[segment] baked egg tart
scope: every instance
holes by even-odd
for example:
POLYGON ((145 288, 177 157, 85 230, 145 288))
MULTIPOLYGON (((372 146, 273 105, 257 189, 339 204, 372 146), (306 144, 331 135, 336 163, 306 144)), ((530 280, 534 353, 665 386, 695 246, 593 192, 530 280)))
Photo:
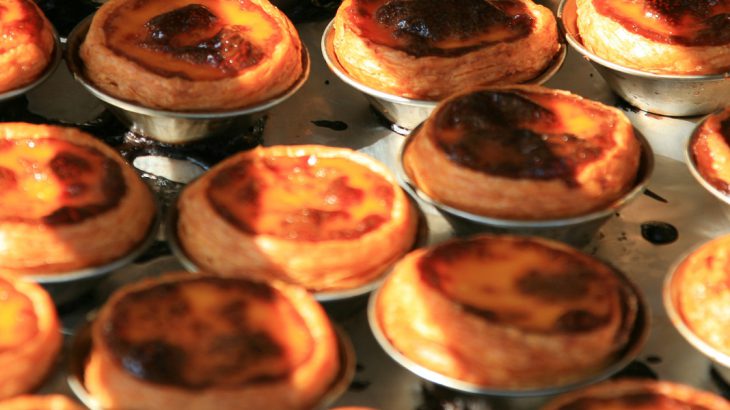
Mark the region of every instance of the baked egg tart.
POLYGON ((235 109, 251 106, 283 94, 303 77, 306 52, 293 25, 283 13, 266 0, 112 0, 105 3, 96 13, 80 50, 80 55, 85 65, 86 74, 93 84, 112 96, 148 107, 176 111, 213 111, 235 109))
POLYGON ((506 392, 554 389, 565 385, 576 384, 603 372, 619 359, 630 344, 634 344, 632 333, 639 320, 639 296, 634 286, 616 270, 588 255, 561 243, 533 237, 504 235, 500 236, 481 235, 463 239, 456 239, 411 252, 398 263, 370 302, 370 324, 382 345, 394 355, 401 364, 435 382, 455 388, 506 392))
POLYGON ((16 274, 55 274, 99 266, 122 257, 141 244, 149 234, 156 212, 151 192, 131 166, 113 149, 94 137, 75 128, 21 123, 1 123, 0 128, 0 270, 16 274))
POLYGON ((0 410, 84 410, 85 408, 69 397, 59 394, 49 394, 47 395, 22 395, 6 400, 0 401, 0 410))
POLYGON ((178 201, 177 239, 185 253, 200 269, 224 275, 274 278, 297 284, 316 292, 353 289, 372 283, 381 277, 387 268, 409 250, 414 244, 418 219, 413 205, 385 166, 372 158, 349 149, 314 145, 261 147, 235 155, 218 164, 184 189, 178 201))
POLYGON ((484 0, 343 0, 334 19, 334 52, 339 62, 350 76, 367 86, 380 91, 404 97, 426 100, 439 100, 455 91, 478 85, 519 83, 533 79, 548 67, 560 49, 556 19, 550 10, 529 0, 500 1, 484 0))
POLYGON ((515 86, 477 88, 451 96, 440 103, 425 122, 410 135, 402 154, 403 167, 407 176, 418 189, 437 202, 476 215, 515 220, 545 220, 579 216, 604 208, 630 191, 635 185, 640 162, 641 146, 629 121, 619 110, 564 91, 534 86, 515 86))
POLYGON ((730 0, 668 1, 664 0, 577 0, 577 26, 583 45, 599 57, 623 66, 657 74, 671 74, 694 75, 719 74, 730 70, 730 23, 727 16, 730 12, 730 0))
POLYGON ((704 181, 715 189, 719 194, 718 196, 724 197, 726 202, 730 200, 730 107, 706 117, 698 126, 690 138, 688 147, 689 163, 704 181))
POLYGON ((564 394, 552 400, 540 410, 686 410, 694 409, 701 410, 730 410, 730 403, 718 395, 686 385, 667 381, 659 381, 648 379, 624 379, 615 381, 601 383, 584 389, 564 394))
POLYGON ((29 84, 41 76, 52 62, 55 44, 54 32, 51 24, 33 0, 0 0, 0 94, 29 84))
POLYGON ((341 357, 337 336, 322 308, 305 289, 279 282, 257 282, 242 278, 226 278, 199 274, 173 273, 128 285, 115 292, 94 319, 91 330, 91 349, 84 373, 85 387, 101 409, 169 409, 180 408, 195 410, 248 408, 252 409, 301 410, 316 408, 340 377, 341 357))
POLYGON ((46 291, 36 283, 5 274, 0 269, 0 322, 0 382, 0 399, 4 399, 28 392, 40 384, 53 366, 61 348, 62 338, 59 321, 54 303, 46 291))

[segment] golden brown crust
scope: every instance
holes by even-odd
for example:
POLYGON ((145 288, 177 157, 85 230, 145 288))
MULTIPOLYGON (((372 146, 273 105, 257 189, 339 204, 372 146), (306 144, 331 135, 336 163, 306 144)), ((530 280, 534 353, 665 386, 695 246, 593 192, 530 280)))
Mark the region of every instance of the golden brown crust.
POLYGON ((227 0, 223 1, 201 0, 192 5, 183 0, 168 1, 156 0, 113 0, 105 3, 97 12, 79 52, 86 66, 86 73, 95 85, 111 95, 149 107, 180 111, 213 111, 240 108, 255 105, 285 92, 303 76, 303 47, 295 28, 285 15, 266 0, 227 0))
POLYGON ((719 74, 730 70, 730 38, 727 34, 727 28, 712 27, 712 16, 730 11, 730 3, 726 1, 712 2, 705 0, 670 6, 670 10, 652 9, 655 5, 668 4, 660 2, 638 1, 576 0, 577 10, 577 25, 583 45, 590 51, 607 60, 626 67, 659 74, 719 74), (689 3, 696 8, 709 8, 698 15, 688 8, 689 3))
POLYGON ((392 2, 383 7, 385 1, 367 2, 360 0, 344 0, 334 19, 334 50, 340 63, 353 78, 370 87, 388 93, 411 98, 438 100, 456 91, 478 85, 519 83, 535 78, 548 66, 559 49, 555 18, 549 10, 530 1, 502 2, 489 2, 477 0, 467 5, 451 1, 428 2, 392 2), (407 43, 410 37, 402 31, 420 31, 423 38, 416 37, 415 44, 388 44, 376 36, 396 38, 402 43, 407 43), (377 13, 394 6, 402 6, 406 15, 392 15, 379 20, 398 20, 379 24, 377 13), (472 28, 475 7, 480 9, 478 16, 484 20, 472 28), (400 32, 392 26, 413 24, 400 32), (469 10, 468 18, 464 13, 459 14, 460 10, 469 10), (383 30, 386 34, 373 34, 383 30))
POLYGON ((670 285, 670 294, 674 308, 686 326, 699 338, 709 345, 726 355, 730 355, 730 317, 724 313, 730 308, 730 290, 727 286, 727 267, 730 262, 730 236, 722 236, 703 245, 695 250, 677 267, 670 285))
POLYGON ((227 278, 179 273, 173 273, 127 286, 115 293, 100 311, 92 326, 92 352, 85 371, 85 385, 92 396, 105 408, 160 409, 164 408, 207 409, 239 409, 244 402, 247 407, 289 410, 313 408, 329 390, 339 373, 340 365, 336 336, 324 311, 304 289, 277 282, 253 282, 239 278, 227 278))
POLYGON ((425 368, 456 380, 494 389, 530 389, 556 386, 575 381, 596 373, 616 359, 616 355, 625 347, 636 318, 637 300, 633 289, 623 277, 601 262, 568 246, 538 238, 486 235, 447 242, 428 249, 421 249, 410 253, 398 263, 379 291, 374 305, 378 324, 391 344, 402 354, 425 368))
POLYGON ((141 243, 148 233, 155 214, 155 208, 151 193, 131 166, 125 162, 117 152, 92 136, 74 128, 20 123, 0 123, 0 234, 3 240, 0 249, 0 270, 18 274, 51 274, 98 266, 123 256, 141 243))
POLYGON ((233 156, 215 167, 185 188, 178 203, 179 215, 177 234, 186 254, 202 269, 225 275, 276 278, 318 291, 351 289, 372 282, 383 274, 385 269, 411 248, 414 242, 417 222, 414 209, 385 166, 369 157, 349 149, 310 145, 260 148, 233 156))
POLYGON ((0 401, 0 410, 83 410, 85 408, 68 397, 58 394, 51 394, 47 395, 26 395, 15 397, 11 399, 0 401))
POLYGON ((0 304, 2 335, 0 342, 0 366, 3 370, 0 374, 0 400, 28 392, 39 385, 53 366, 60 350, 62 340, 59 322, 55 306, 47 292, 37 284, 2 274, 0 278, 0 288, 5 296, 0 304))
POLYGON ((496 218, 542 220, 576 216, 600 209, 620 198, 634 185, 640 158, 640 145, 627 118, 617 109, 563 91, 534 86, 508 86, 475 89, 455 95, 442 102, 420 128, 412 134, 403 155, 404 166, 409 176, 420 189, 439 202, 467 212, 496 218))
POLYGON ((637 410, 676 409, 720 410, 730 410, 730 404, 723 398, 707 391, 703 391, 687 385, 666 381, 658 381, 647 379, 623 379, 615 381, 606 382, 559 396, 548 403, 540 410, 599 410, 609 408, 613 410, 637 410))
POLYGON ((32 82, 40 76, 52 61, 52 56, 55 45, 52 26, 43 13, 32 0, 0 0, 0 93, 19 88, 32 82))
POLYGON ((693 162, 698 172, 707 182, 726 195, 730 195, 730 143, 730 107, 722 111, 711 114, 704 120, 691 137, 689 151, 693 162))

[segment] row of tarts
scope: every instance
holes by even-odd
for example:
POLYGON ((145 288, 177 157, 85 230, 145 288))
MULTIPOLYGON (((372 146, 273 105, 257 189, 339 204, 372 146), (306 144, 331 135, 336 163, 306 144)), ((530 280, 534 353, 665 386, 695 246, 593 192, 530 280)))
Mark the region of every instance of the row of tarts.
MULTIPOLYGON (((88 391, 107 408, 140 408, 148 391, 151 408, 209 408, 211 400, 220 405, 276 408, 274 397, 283 401, 282 408, 315 407, 339 372, 339 346, 326 318, 301 288, 283 283, 292 282, 316 293, 357 287, 378 280, 393 262, 400 260, 374 300, 375 322, 397 350, 422 366, 453 379, 497 389, 530 389, 579 380, 612 362, 631 339, 631 331, 641 319, 641 297, 627 280, 613 269, 566 246, 534 238, 484 237, 453 241, 402 256, 416 241, 416 211, 383 166, 354 152, 323 147, 273 147, 233 156, 187 187, 180 198, 174 232, 187 259, 219 276, 170 275, 122 289, 100 312, 91 332, 94 345, 85 373, 88 391), (244 273, 264 282, 230 278, 244 273), (575 354, 563 357, 567 342, 575 354), (572 346, 584 342, 585 350, 572 346)), ((415 185, 437 200, 470 213, 489 214, 481 206, 495 204, 499 218, 511 218, 507 212, 524 212, 515 218, 563 218, 603 208, 634 188, 642 148, 620 112, 565 93, 533 87, 479 90, 450 98, 410 138, 404 153, 404 168, 415 185), (496 131, 501 137, 482 142, 477 136, 485 130, 496 131), (457 200, 474 199, 466 204, 449 202, 449 194, 457 200), (538 194, 544 201, 525 201, 538 194)), ((9 271, 30 274, 72 270, 110 261, 138 245, 155 218, 154 202, 132 171, 109 149, 74 130, 11 123, 5 130, 0 174, 9 271), (47 250, 49 257, 24 254, 47 250)), ((704 407, 727 406, 721 399, 665 384, 657 392, 673 387, 681 395, 670 398, 629 392, 626 399, 599 398, 597 403, 670 401, 680 404, 698 396, 704 407)), ((44 367, 35 362, 32 385, 44 367)), ((26 304, 21 317, 30 317, 26 304)))

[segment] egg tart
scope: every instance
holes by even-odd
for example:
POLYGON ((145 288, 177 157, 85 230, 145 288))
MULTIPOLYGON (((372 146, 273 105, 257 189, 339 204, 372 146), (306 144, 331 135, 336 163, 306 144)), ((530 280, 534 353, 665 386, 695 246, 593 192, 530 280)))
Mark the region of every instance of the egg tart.
POLYGON ((74 128, 20 123, 2 123, 0 127, 0 270, 17 274, 55 274, 98 266, 120 258, 139 245, 148 234, 155 214, 155 206, 150 191, 131 166, 125 162, 117 152, 92 136, 74 128))
POLYGON ((384 165, 369 157, 349 149, 312 145, 263 147, 235 155, 217 165, 184 189, 178 202, 177 236, 187 256, 204 270, 226 275, 274 278, 298 284, 310 290, 321 291, 352 289, 372 282, 380 277, 388 267, 411 248, 415 240, 417 220, 412 204, 384 165))
POLYGON ((528 0, 502 1, 474 0, 459 1, 449 0, 343 0, 334 19, 334 50, 339 62, 353 79, 377 90, 405 97, 429 100, 439 100, 456 91, 478 85, 519 83, 535 78, 548 67, 559 49, 556 21, 551 11, 528 0))
POLYGON ((85 408, 73 400, 66 396, 58 394, 50 394, 48 395, 25 395, 19 396, 6 400, 0 401, 0 410, 84 410, 85 408))
POLYGON ((33 0, 0 0, 0 93, 16 89, 29 84, 41 76, 52 61, 55 43, 52 25, 33 0))
POLYGON ((623 196, 634 186, 639 166, 641 149, 630 122, 619 110, 564 91, 534 86, 509 86, 474 89, 455 95, 440 103, 425 122, 411 134, 403 153, 403 165, 408 176, 419 189, 438 202, 466 212, 496 218, 519 220, 543 220, 572 217, 600 210, 623 196))
POLYGON ((453 240, 411 252, 396 265, 371 303, 371 324, 398 353, 422 368, 459 382, 494 390, 529 390, 560 386, 594 376, 617 359, 629 342, 631 332, 637 322, 638 297, 633 286, 618 272, 594 258, 560 243, 532 237, 483 235, 453 240))
POLYGON ((30 391, 39 385, 53 366, 60 350, 62 341, 59 322, 55 306, 47 292, 37 284, 7 275, 3 271, 0 275, 0 369, 0 400, 30 391))
POLYGON ((179 273, 165 275, 126 286, 117 291, 102 308, 91 326, 92 348, 84 374, 86 388, 102 408, 125 409, 238 409, 242 408, 288 410, 313 408, 329 390, 340 369, 338 341, 328 318, 318 303, 302 288, 276 282, 256 282, 241 278, 229 278, 179 273))
POLYGON ((712 114, 702 121, 691 137, 689 143, 689 154, 692 164, 704 180, 724 195, 730 197, 730 108, 712 114))
POLYGON ((607 60, 626 67, 658 74, 673 74, 692 75, 719 74, 730 70, 730 22, 727 17, 730 12, 730 0, 671 1, 645 0, 576 0, 577 10, 577 26, 583 45, 590 51, 607 60))
POLYGON ((686 385, 667 381, 657 381, 649 379, 623 379, 615 381, 606 382, 559 396, 540 409, 543 410, 685 410, 730 410, 730 403, 718 395, 686 385))
POLYGON ((112 96, 148 107, 177 111, 213 111, 235 109, 255 105, 284 93, 304 75, 303 61, 304 49, 295 28, 285 15, 266 0, 110 0, 100 7, 94 17, 85 40, 80 49, 80 55, 86 67, 86 73, 95 86, 112 96))

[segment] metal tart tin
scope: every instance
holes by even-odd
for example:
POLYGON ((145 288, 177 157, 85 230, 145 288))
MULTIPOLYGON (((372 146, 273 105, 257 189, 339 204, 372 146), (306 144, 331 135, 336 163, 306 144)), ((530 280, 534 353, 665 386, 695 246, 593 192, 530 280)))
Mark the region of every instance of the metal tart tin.
POLYGON ((709 182, 698 170, 695 158, 693 154, 693 145, 699 135, 700 130, 705 122, 707 121, 708 117, 706 117, 700 121, 699 121, 693 132, 687 140, 685 147, 684 158, 691 175, 698 181, 701 186, 718 199, 726 204, 730 205, 730 195, 722 191, 709 182))
POLYGON ((705 356, 713 363, 713 367, 726 383, 730 383, 730 354, 725 353, 718 350, 696 335, 685 322, 682 317, 676 306, 676 299, 680 290, 675 283, 679 266, 689 257, 695 252, 712 241, 709 241, 692 248, 678 259, 669 269, 669 273, 665 276, 662 291, 663 304, 669 319, 673 326, 690 345, 705 356))
MULTIPOLYGON (((86 390, 84 376, 85 368, 92 347, 91 330, 94 313, 90 313, 88 320, 75 331, 71 341, 69 352, 67 376, 66 380, 72 392, 85 406, 92 410, 104 410, 93 396, 86 390)), ((333 381, 329 389, 321 398, 313 410, 325 410, 337 400, 340 396, 346 392, 355 375, 356 359, 355 352, 352 343, 344 330, 334 325, 339 351, 340 367, 337 377, 333 381)), ((242 402, 243 409, 247 406, 242 402)))
POLYGON ((562 0, 559 5, 557 14, 560 25, 570 46, 588 60, 608 84, 613 91, 632 105, 642 110, 657 114, 672 116, 690 116, 707 114, 730 103, 730 72, 713 75, 681 75, 657 74, 626 67, 601 58, 585 48, 582 43, 576 24, 576 7, 575 0, 562 0))
POLYGON ((102 265, 67 272, 46 274, 40 273, 22 276, 38 283, 50 294, 56 305, 60 306, 76 300, 104 280, 109 274, 130 264, 147 250, 157 238, 161 218, 158 209, 144 239, 134 248, 126 254, 114 260, 102 265))
POLYGON ((53 29, 54 47, 51 57, 51 59, 43 72, 32 82, 19 88, 10 90, 0 93, 0 102, 5 101, 26 93, 46 81, 55 71, 61 60, 63 49, 59 36, 55 29, 53 29))
POLYGON ((539 388, 524 389, 514 388, 502 388, 485 385, 480 385, 460 380, 441 374, 416 363, 393 346, 383 331, 377 317, 376 302, 380 291, 373 292, 369 300, 367 313, 369 326, 377 342, 381 347, 395 362, 426 381, 464 393, 475 394, 496 398, 525 398, 549 396, 568 392, 606 379, 622 370, 636 358, 642 349, 649 335, 651 313, 640 291, 633 282, 622 276, 633 291, 638 300, 636 321, 633 328, 626 346, 618 353, 616 358, 610 365, 583 379, 565 384, 546 386, 539 388))
MULTIPOLYGON (((321 43, 322 54, 329 69, 344 82, 362 93, 371 105, 389 121, 406 130, 411 130, 425 120, 438 103, 438 101, 413 99, 383 92, 368 86, 351 77, 340 63, 335 53, 333 43, 334 33, 333 20, 325 28, 321 43)), ((538 76, 532 80, 523 84, 541 85, 550 79, 561 68, 567 53, 567 46, 561 41, 560 48, 554 57, 550 65, 538 76)))
POLYGON ((256 105, 231 110, 217 111, 193 111, 189 112, 164 110, 145 107, 132 102, 117 98, 96 87, 86 75, 83 61, 78 54, 91 22, 93 15, 81 21, 68 36, 65 59, 72 76, 90 93, 101 100, 113 114, 133 132, 167 144, 181 144, 224 133, 230 130, 245 130, 251 127, 266 111, 283 102, 299 90, 309 77, 310 69, 310 61, 308 52, 304 44, 302 50, 302 60, 304 68, 302 75, 290 89, 282 94, 256 105))
POLYGON ((581 247, 588 245, 603 224, 617 212, 639 196, 645 189, 651 176, 654 166, 654 155, 649 143, 638 131, 633 130, 641 146, 641 154, 639 167, 634 186, 620 198, 609 204, 605 208, 586 214, 558 219, 532 220, 504 219, 470 213, 442 203, 431 197, 420 189, 410 177, 406 171, 403 162, 403 157, 405 150, 411 139, 406 139, 401 147, 396 174, 405 190, 411 195, 432 206, 448 221, 457 236, 466 236, 483 232, 516 234, 529 236, 534 235, 567 243, 574 246, 581 247))

